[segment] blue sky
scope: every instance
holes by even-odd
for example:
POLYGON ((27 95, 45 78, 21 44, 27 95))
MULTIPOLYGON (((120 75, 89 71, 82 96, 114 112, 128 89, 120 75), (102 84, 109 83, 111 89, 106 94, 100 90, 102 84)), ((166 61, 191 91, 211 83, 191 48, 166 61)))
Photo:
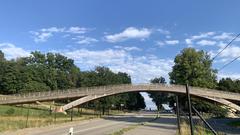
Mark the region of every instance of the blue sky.
MULTIPOLYGON (((163 76, 167 78, 173 64, 174 57, 184 48, 189 47, 193 47, 199 50, 204 50, 213 56, 220 50, 240 31, 240 7, 239 9, 240 1, 234 0, 230 1, 224 0, 208 0, 196 1, 184 0, 180 1, 166 0, 130 0, 113 1, 111 0, 60 0, 43 0, 39 1, 25 0, 20 1, 6 0, 2 0, 0 6, 0 48, 5 54, 8 59, 16 58, 22 56, 28 56, 31 51, 38 50, 44 52, 56 52, 61 53, 75 60, 75 63, 83 70, 93 69, 97 65, 106 66, 110 67, 114 72, 123 71, 130 74, 134 83, 147 83, 152 77, 163 76)), ((214 62, 214 68, 219 68, 236 57, 240 55, 240 39, 237 39, 233 44, 222 53, 214 62)), ((239 61, 236 61, 217 74, 219 78, 224 77, 240 78, 239 61)))

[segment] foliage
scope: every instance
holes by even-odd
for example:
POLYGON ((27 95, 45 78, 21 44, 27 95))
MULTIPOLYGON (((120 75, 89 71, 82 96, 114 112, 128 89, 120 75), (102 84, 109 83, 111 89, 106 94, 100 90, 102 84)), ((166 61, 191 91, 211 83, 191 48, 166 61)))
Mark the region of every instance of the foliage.
MULTIPOLYGON (((125 73, 120 72, 116 73, 112 72, 109 68, 105 67, 98 67, 100 66, 96 67, 94 71, 90 71, 84 72, 81 73, 81 77, 78 84, 79 85, 84 87, 95 86, 111 85, 118 84, 129 84, 131 83, 131 79, 129 75, 125 73)), ((136 93, 127 93, 104 98, 97 101, 98 102, 100 102, 100 106, 102 109, 104 114, 106 108, 110 108, 113 105, 118 108, 121 108, 120 104, 124 104, 124 108, 131 110, 138 110, 144 108, 145 108, 145 103, 143 98, 138 92, 136 93)), ((95 102, 94 104, 99 104, 95 102)))
MULTIPOLYGON (((194 86, 206 88, 216 88, 217 86, 216 74, 217 72, 216 70, 212 69, 212 60, 211 60, 209 55, 203 51, 197 51, 193 48, 186 48, 181 51, 181 53, 176 56, 174 61, 175 63, 172 72, 169 73, 170 79, 170 83, 174 84, 178 84, 185 85, 187 82, 190 86, 194 86)), ((200 111, 205 112, 209 112, 209 110, 213 110, 210 112, 213 113, 219 117, 225 114, 225 111, 220 108, 220 107, 208 102, 208 103, 202 101, 195 98, 191 98, 195 104, 193 105, 200 111)), ((184 96, 180 96, 179 99, 181 105, 186 108, 186 103, 182 101, 186 101, 186 97, 184 96)))
MULTIPOLYGON (((126 84, 131 84, 131 77, 126 73, 122 72, 114 73, 110 69, 106 67, 102 67, 98 66, 92 71, 82 71, 75 65, 73 60, 66 57, 60 54, 56 53, 57 54, 51 53, 43 54, 38 51, 32 52, 29 57, 22 57, 15 60, 6 60, 4 57, 4 53, 0 52, 0 94, 10 94, 32 92, 45 91, 61 89, 63 90, 71 88, 82 87, 101 86, 105 85, 126 84)), ((105 111, 105 107, 109 107, 113 104, 118 107, 122 104, 124 104, 126 109, 137 110, 145 107, 144 98, 138 93, 127 93, 125 94, 117 95, 99 100, 101 106, 105 111)))
POLYGON ((213 69, 212 68, 212 60, 211 60, 209 55, 203 51, 197 51, 193 48, 186 48, 181 51, 181 53, 176 56, 174 62, 176 63, 174 64, 172 72, 169 73, 170 79, 170 83, 175 84, 180 84, 184 85, 187 83, 191 86, 203 87, 210 88, 215 88, 217 84, 216 75, 217 71, 213 69))
MULTIPOLYGON (((151 97, 153 102, 154 102, 157 107, 157 108, 159 112, 161 108, 162 110, 162 105, 163 103, 167 103, 168 102, 168 98, 169 94, 160 92, 149 92, 149 96, 151 97)), ((154 84, 166 84, 165 78, 163 77, 158 77, 160 78, 155 78, 150 80, 151 83, 154 84)))
POLYGON ((220 90, 234 92, 240 93, 240 81, 239 79, 235 80, 233 80, 230 78, 223 78, 219 81, 218 85, 218 89, 220 90))

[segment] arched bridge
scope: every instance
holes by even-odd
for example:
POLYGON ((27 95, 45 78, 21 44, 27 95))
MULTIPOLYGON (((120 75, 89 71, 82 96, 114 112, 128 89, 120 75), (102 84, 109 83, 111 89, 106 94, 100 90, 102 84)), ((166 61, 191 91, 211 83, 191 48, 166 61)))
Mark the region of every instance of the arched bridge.
MULTIPOLYGON (((128 84, 124 85, 103 86, 95 87, 85 87, 73 89, 42 92, 27 93, 25 94, 12 95, 4 96, 0 97, 0 104, 17 104, 32 103, 44 101, 51 101, 61 99, 73 99, 80 98, 70 103, 63 106, 62 109, 64 111, 81 104, 100 98, 108 96, 113 95, 130 92, 149 92, 153 91, 158 92, 177 93, 182 94, 186 93, 186 89, 185 86, 177 85, 171 85, 151 84, 128 84)), ((240 107, 235 104, 234 104, 227 100, 240 101, 240 94, 237 93, 227 92, 217 90, 209 89, 194 87, 190 87, 190 93, 191 95, 203 98, 221 103, 225 105, 227 105, 235 109, 240 111, 240 107)))

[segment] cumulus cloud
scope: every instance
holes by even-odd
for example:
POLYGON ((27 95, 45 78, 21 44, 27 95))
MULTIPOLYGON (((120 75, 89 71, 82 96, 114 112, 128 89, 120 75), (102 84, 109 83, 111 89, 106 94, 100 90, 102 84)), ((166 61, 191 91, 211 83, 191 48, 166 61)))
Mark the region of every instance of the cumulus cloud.
MULTIPOLYGON (((239 56, 240 56, 240 47, 236 46, 231 46, 227 48, 220 54, 220 57, 231 58, 235 58, 239 56)), ((220 49, 219 50, 219 51, 223 49, 222 48, 220 49)))
POLYGON ((132 78, 134 83, 144 83, 149 82, 150 79, 154 77, 161 76, 168 78, 168 72, 170 72, 173 64, 173 61, 169 59, 162 59, 152 55, 153 56, 133 56, 130 52, 123 49, 113 49, 97 50, 99 51, 84 49, 78 49, 80 50, 68 51, 57 51, 70 58, 74 59, 76 63, 81 69, 86 70, 90 68, 91 69, 98 65, 102 66, 106 66, 108 67, 115 72, 120 72, 118 71, 126 72, 131 75, 132 78))
POLYGON ((19 47, 17 47, 13 44, 9 43, 0 43, 0 50, 2 50, 4 52, 5 56, 5 58, 9 60, 11 59, 15 59, 21 57, 29 56, 30 54, 30 52, 23 49, 19 47))
POLYGON ((209 46, 217 44, 216 43, 216 41, 206 40, 201 40, 196 43, 197 44, 203 46, 209 46))
POLYGON ((220 40, 233 39, 233 33, 229 33, 223 32, 222 34, 214 36, 213 39, 220 40))
POLYGON ((111 42, 113 43, 118 42, 124 41, 128 39, 139 39, 143 40, 147 38, 151 35, 152 31, 150 29, 144 28, 140 28, 140 29, 133 27, 130 27, 126 28, 123 32, 111 35, 106 35, 105 38, 106 41, 111 42))
MULTIPOLYGON (((30 31, 30 34, 31 32, 33 38, 36 43, 43 42, 45 42, 51 37, 55 34, 58 33, 62 33, 66 35, 73 34, 84 34, 92 29, 88 28, 82 27, 75 26, 77 27, 68 27, 70 28, 60 27, 61 28, 55 27, 43 28, 39 30, 35 31, 30 31)), ((92 39, 87 39, 90 40, 92 39)))
MULTIPOLYGON (((206 39, 210 38, 216 34, 216 32, 205 32, 203 33, 199 33, 201 34, 191 36, 185 39, 185 41, 187 45, 191 45, 195 44, 195 41, 199 40, 206 39)), ((204 45, 204 42, 206 42, 206 41, 202 41, 204 45)), ((201 41, 200 44, 202 44, 201 41)))
POLYGON ((198 39, 207 38, 214 35, 216 33, 214 32, 206 32, 204 33, 200 33, 202 34, 192 36, 191 39, 194 40, 198 39))

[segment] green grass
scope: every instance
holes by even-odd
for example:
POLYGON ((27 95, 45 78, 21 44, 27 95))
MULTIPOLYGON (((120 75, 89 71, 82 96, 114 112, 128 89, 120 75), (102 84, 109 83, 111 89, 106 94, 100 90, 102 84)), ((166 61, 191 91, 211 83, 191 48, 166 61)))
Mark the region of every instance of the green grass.
MULTIPOLYGON (((0 132, 2 132, 12 130, 22 129, 28 127, 39 127, 68 122, 72 121, 71 120, 70 113, 69 111, 67 115, 62 113, 50 113, 50 109, 42 107, 38 105, 30 105, 30 108, 28 105, 18 106, 0 105, 0 132), (27 126, 26 127, 27 117, 28 112, 29 110, 29 114, 27 126), (55 118, 55 114, 56 116, 56 121, 55 118)), ((75 108, 73 111, 73 121, 77 121, 95 118, 100 116, 95 114, 92 109, 86 109, 82 108, 82 110, 81 114, 77 112, 79 110, 75 108)), ((116 111, 111 111, 111 114, 115 114, 118 112, 116 111)))
POLYGON ((227 124, 227 125, 240 128, 240 121, 233 121, 235 122, 231 122, 227 124))

